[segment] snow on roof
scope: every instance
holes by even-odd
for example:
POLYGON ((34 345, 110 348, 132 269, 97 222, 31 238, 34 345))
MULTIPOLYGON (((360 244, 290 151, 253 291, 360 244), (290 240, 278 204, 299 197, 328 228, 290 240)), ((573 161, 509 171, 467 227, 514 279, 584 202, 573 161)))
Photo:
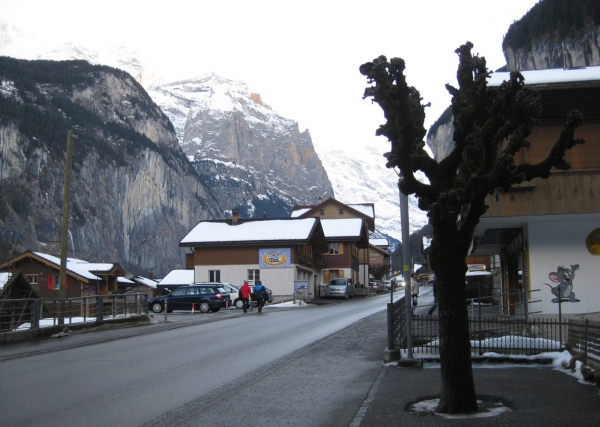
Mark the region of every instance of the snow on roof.
POLYGON ((136 276, 135 278, 134 276, 134 281, 141 283, 146 286, 153 288, 156 288, 159 281, 147 278, 140 276, 136 276))
POLYGON ((383 238, 377 238, 375 239, 369 239, 369 243, 372 245, 377 246, 389 246, 389 243, 387 239, 383 238))
POLYGON ((0 271, 0 290, 2 290, 6 284, 10 279, 13 273, 12 272, 0 271))
POLYGON ((194 270, 186 269, 180 269, 178 270, 173 270, 166 275, 159 283, 161 286, 168 285, 185 285, 190 284, 194 282, 194 270))
POLYGON ((308 239, 317 219, 318 218, 306 218, 304 219, 286 219, 253 221, 243 222, 237 225, 233 225, 223 222, 201 222, 194 227, 183 239, 179 244, 200 243, 234 242, 257 241, 269 241, 304 240, 308 239))
POLYGON ((371 218, 374 218, 374 206, 369 204, 348 204, 349 207, 358 211, 371 218))
POLYGON ((310 208, 304 208, 295 210, 291 213, 291 217, 294 218, 298 217, 302 215, 310 210, 310 208))
MULTIPOLYGON (((107 271, 108 264, 112 267, 113 264, 101 263, 89 263, 85 261, 76 259, 67 258, 66 269, 78 275, 91 280, 101 280, 99 277, 89 271, 107 271)), ((34 252, 34 254, 42 258, 59 266, 61 265, 61 260, 54 256, 47 254, 38 252, 34 252)))
MULTIPOLYGON (((562 83, 570 83, 592 81, 600 81, 600 65, 593 67, 587 67, 568 69, 554 69, 536 70, 520 71, 524 78, 526 85, 536 85, 562 83)), ((510 72, 494 72, 488 81, 488 86, 498 86, 504 81, 510 79, 510 72)))
POLYGON ((323 229, 326 238, 339 237, 360 237, 363 223, 363 219, 359 218, 349 218, 345 219, 322 219, 321 222, 323 229))
POLYGON ((117 281, 118 283, 127 284, 135 285, 136 283, 133 281, 122 276, 118 276, 117 279, 117 281))

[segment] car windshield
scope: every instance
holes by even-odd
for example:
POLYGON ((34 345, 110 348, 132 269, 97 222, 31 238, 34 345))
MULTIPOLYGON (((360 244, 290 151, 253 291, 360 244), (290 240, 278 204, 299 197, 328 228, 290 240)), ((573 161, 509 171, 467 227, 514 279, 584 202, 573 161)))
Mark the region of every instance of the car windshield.
POLYGON ((347 279, 332 279, 329 284, 331 286, 346 286, 347 281, 345 280, 347 279))
POLYGON ((219 293, 226 293, 228 292, 224 289, 226 288, 220 287, 218 287, 217 289, 219 293))

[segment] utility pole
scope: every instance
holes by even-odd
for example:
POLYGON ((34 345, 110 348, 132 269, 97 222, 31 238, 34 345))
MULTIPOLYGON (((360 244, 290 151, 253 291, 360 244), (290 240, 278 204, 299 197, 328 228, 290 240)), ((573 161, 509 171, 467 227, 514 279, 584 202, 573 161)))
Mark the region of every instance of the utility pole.
POLYGON ((61 237, 61 260, 59 282, 59 302, 58 325, 64 325, 64 313, 66 294, 66 265, 68 242, 69 205, 70 195, 71 166, 72 160, 72 143, 73 131, 69 129, 67 136, 67 143, 65 169, 64 193, 63 200, 62 222, 61 237))
POLYGON ((410 243, 408 195, 404 194, 400 189, 400 182, 402 178, 400 174, 398 183, 400 198, 401 221, 402 237, 403 269, 403 274, 405 286, 405 302, 406 328, 407 358, 398 360, 398 367, 422 368, 423 364, 422 359, 413 359, 412 347, 413 347, 412 317, 411 284, 411 280, 410 275, 412 266, 410 254, 410 243))

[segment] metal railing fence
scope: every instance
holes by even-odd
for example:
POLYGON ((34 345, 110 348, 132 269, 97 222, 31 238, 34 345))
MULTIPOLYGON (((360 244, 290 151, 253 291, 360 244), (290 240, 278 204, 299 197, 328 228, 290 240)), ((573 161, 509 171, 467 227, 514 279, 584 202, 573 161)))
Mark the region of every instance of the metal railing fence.
POLYGON ((600 322, 595 321, 591 321, 587 319, 583 319, 579 320, 568 320, 568 334, 567 343, 569 348, 583 355, 583 362, 587 364, 592 364, 599 368, 600 368, 600 322))
POLYGON ((65 325, 76 323, 102 321, 106 319, 135 315, 148 314, 147 304, 148 294, 121 294, 92 296, 62 299, 56 298, 43 298, 9 299, 0 300, 0 332, 5 332, 26 329, 35 329, 60 325, 60 318, 65 325))
MULTIPOLYGON (((530 318, 528 309, 516 310, 522 314, 510 316, 504 315, 497 305, 469 299, 469 324, 472 354, 474 355, 492 352, 508 355, 530 355, 551 351, 560 351, 565 349, 563 338, 569 335, 568 324, 560 319, 548 319, 530 318)), ((435 355, 439 355, 440 338, 439 333, 439 316, 431 314, 436 305, 426 306, 419 304, 420 309, 430 307, 429 315, 412 315, 412 352, 417 353, 435 355)), ((404 296, 393 303, 388 303, 388 348, 407 349, 405 302, 404 296)))
MULTIPOLYGON (((534 355, 542 352, 559 351, 565 349, 560 340, 561 333, 560 329, 566 326, 557 319, 528 319, 513 317, 507 317, 503 318, 493 317, 474 318, 470 317, 469 322, 471 345, 471 353, 480 355, 491 352, 507 355, 534 355)), ((435 355, 439 354, 440 341, 439 336, 439 316, 412 316, 413 346, 413 353, 431 354, 435 355)))

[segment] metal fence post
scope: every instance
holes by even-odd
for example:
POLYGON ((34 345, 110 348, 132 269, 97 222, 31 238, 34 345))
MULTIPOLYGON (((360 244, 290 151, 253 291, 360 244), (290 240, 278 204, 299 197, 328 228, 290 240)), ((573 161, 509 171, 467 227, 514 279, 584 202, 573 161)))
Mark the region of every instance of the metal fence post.
POLYGON ((387 309, 388 341, 388 348, 389 350, 393 349, 394 345, 393 328, 394 319, 393 312, 394 310, 393 303, 388 303, 387 305, 387 309))
POLYGON ((584 332, 584 355, 583 364, 587 363, 588 355, 588 337, 589 339, 588 332, 588 327, 589 323, 587 318, 585 319, 584 332))
POLYGON ((103 297, 100 295, 98 295, 97 298, 97 304, 96 321, 99 322, 103 321, 103 297))
POLYGON ((32 329, 39 329, 40 313, 40 300, 41 299, 37 298, 33 300, 33 314, 32 325, 32 329))

